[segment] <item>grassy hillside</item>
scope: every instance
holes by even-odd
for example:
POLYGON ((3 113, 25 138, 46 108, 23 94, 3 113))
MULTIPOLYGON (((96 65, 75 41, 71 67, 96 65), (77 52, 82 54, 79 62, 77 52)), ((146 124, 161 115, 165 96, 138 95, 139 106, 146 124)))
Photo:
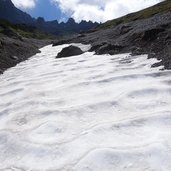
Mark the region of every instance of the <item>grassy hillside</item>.
POLYGON ((44 33, 40 31, 34 27, 23 24, 15 24, 17 25, 12 24, 9 22, 5 20, 2 20, 1 18, 0 23, 0 36, 5 35, 11 37, 23 37, 28 38, 43 39, 47 39, 51 38, 55 37, 49 34, 44 33))
POLYGON ((167 0, 165 1, 164 1, 153 6, 145 9, 138 12, 132 13, 122 17, 112 20, 108 21, 105 23, 99 26, 99 28, 106 28, 117 25, 121 23, 125 23, 137 20, 144 19, 148 18, 158 13, 165 13, 171 11, 171 0, 167 0))

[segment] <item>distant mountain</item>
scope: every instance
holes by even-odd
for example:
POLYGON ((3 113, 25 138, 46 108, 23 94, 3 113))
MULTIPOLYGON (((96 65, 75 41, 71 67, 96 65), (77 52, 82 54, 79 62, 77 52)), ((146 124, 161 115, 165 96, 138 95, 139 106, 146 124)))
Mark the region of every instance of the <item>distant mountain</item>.
POLYGON ((41 17, 39 17, 35 22, 35 27, 39 28, 42 31, 49 32, 56 35, 62 35, 74 33, 78 33, 80 32, 89 30, 99 25, 97 24, 99 23, 94 23, 90 21, 89 22, 85 21, 81 21, 80 23, 76 23, 74 19, 73 18, 69 18, 67 22, 65 24, 64 22, 60 23, 59 24, 57 20, 51 21, 46 21, 41 17))
POLYGON ((28 14, 22 11, 15 7, 11 0, 0 0, 0 19, 4 19, 14 24, 26 24, 30 26, 33 26, 44 32, 53 34, 58 35, 70 34, 74 33, 78 33, 82 31, 86 31, 95 27, 99 24, 98 23, 94 23, 90 21, 89 22, 83 21, 79 22, 81 23, 76 23, 74 19, 70 18, 65 24, 64 22, 60 23, 59 24, 57 20, 53 21, 45 21, 44 18, 40 17, 37 19, 33 18, 28 14))

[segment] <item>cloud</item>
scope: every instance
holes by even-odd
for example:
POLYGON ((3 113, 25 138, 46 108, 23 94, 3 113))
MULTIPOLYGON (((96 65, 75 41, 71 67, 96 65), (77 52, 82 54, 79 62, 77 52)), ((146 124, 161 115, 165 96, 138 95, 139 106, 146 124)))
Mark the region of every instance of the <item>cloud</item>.
POLYGON ((72 17, 78 22, 81 20, 89 20, 101 22, 115 18, 119 17, 128 13, 137 11, 141 9, 145 8, 157 3, 162 0, 50 0, 58 4, 62 12, 67 15, 72 17))
POLYGON ((12 0, 12 1, 16 7, 21 8, 34 8, 36 4, 36 1, 38 0, 12 0))

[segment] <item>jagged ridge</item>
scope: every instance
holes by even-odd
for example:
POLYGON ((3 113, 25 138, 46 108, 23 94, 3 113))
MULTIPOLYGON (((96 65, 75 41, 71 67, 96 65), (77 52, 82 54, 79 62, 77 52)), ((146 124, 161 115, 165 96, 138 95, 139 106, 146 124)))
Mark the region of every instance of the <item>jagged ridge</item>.
POLYGON ((51 21, 45 21, 44 18, 40 17, 37 19, 33 18, 29 15, 20 10, 15 7, 11 0, 1 0, 0 3, 0 19, 4 19, 14 24, 25 24, 33 26, 45 32, 57 35, 64 35, 74 33, 78 33, 82 31, 86 31, 95 27, 99 24, 98 23, 94 23, 90 21, 89 22, 85 21, 83 21, 79 23, 76 23, 71 17, 65 24, 64 22, 60 23, 59 24, 57 20, 51 21))

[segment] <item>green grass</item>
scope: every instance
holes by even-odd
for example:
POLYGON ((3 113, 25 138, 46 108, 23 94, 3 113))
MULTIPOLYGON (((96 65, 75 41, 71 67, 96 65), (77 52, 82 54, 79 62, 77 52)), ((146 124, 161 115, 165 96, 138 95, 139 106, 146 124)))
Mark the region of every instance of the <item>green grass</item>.
POLYGON ((25 25, 21 24, 23 25, 17 24, 12 24, 9 22, 5 20, 1 19, 0 20, 0 33, 2 34, 4 29, 8 28, 12 30, 14 32, 23 37, 28 38, 43 39, 52 39, 55 37, 51 35, 40 31, 34 27, 25 25))
POLYGON ((161 13, 166 13, 170 11, 171 11, 171 0, 167 0, 165 1, 164 1, 153 6, 145 9, 138 12, 132 13, 122 17, 112 20, 106 22, 98 27, 99 28, 107 28, 118 25, 118 24, 122 23, 126 23, 137 20, 144 19, 151 17, 156 14, 161 13))

